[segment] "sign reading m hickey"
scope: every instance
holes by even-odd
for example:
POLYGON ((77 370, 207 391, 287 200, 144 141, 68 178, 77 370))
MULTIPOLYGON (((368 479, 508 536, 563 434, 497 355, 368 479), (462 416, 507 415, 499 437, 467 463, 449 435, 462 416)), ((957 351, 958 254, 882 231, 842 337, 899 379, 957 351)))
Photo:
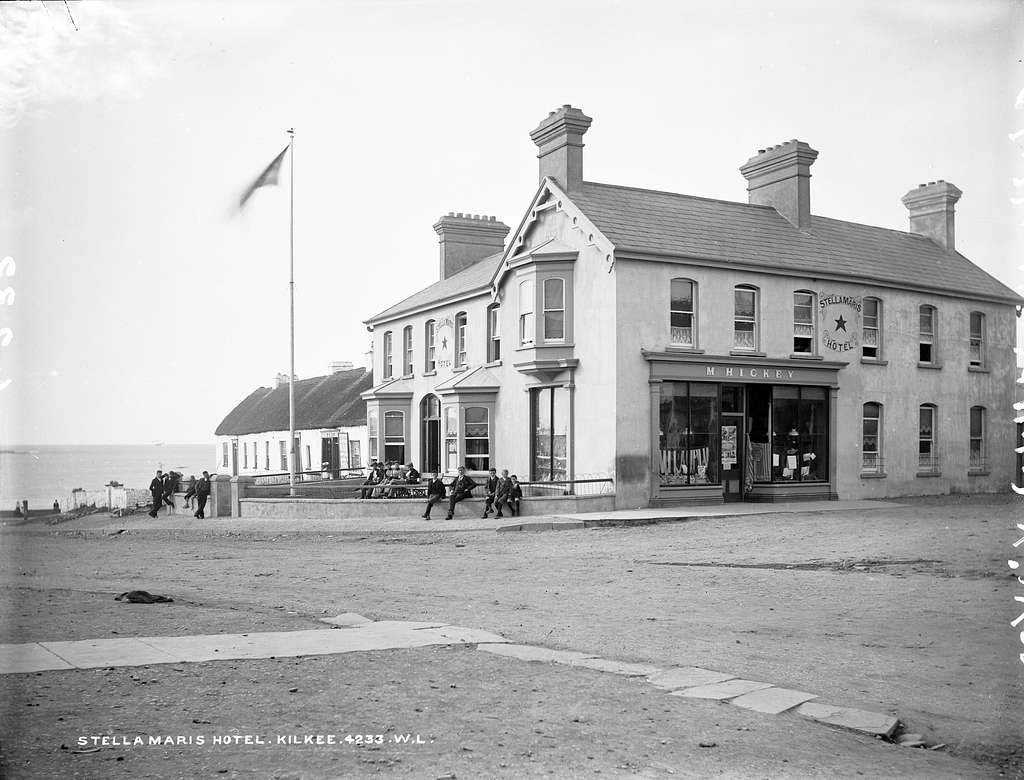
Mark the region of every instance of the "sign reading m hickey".
POLYGON ((822 346, 826 349, 838 352, 847 352, 860 346, 861 330, 861 317, 863 302, 861 297, 830 293, 820 292, 818 296, 819 314, 821 324, 822 346))

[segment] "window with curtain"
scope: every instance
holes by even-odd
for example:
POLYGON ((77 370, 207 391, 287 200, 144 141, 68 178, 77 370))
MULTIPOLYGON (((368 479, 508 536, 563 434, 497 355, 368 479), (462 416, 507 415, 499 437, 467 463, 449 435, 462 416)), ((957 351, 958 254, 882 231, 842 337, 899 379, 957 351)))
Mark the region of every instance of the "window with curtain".
POLYGON ((425 323, 424 344, 425 342, 425 366, 424 370, 427 372, 432 372, 436 370, 435 344, 436 326, 435 320, 431 319, 425 323))
POLYGON ((936 424, 937 420, 936 407, 930 403, 919 406, 919 471, 929 473, 938 472, 938 453, 936 424))
POLYGON ((385 411, 384 420, 384 461, 388 463, 394 463, 406 464, 405 449, 405 416, 402 411, 385 411))
POLYGON ((866 472, 884 472, 882 454, 882 405, 874 402, 867 402, 863 406, 862 459, 862 470, 866 472))
POLYGON ((378 411, 374 408, 369 408, 367 414, 368 455, 372 459, 379 459, 378 450, 378 411))
POLYGON ((793 308, 794 333, 793 344, 793 352, 797 354, 813 354, 815 350, 815 294, 808 291, 798 291, 794 293, 793 308))
POLYGON ((488 408, 484 407, 469 406, 464 409, 465 441, 466 455, 465 464, 467 469, 473 471, 487 471, 490 467, 489 424, 488 408))
POLYGON ((734 290, 734 334, 733 345, 736 350, 757 351, 758 345, 757 308, 757 289, 747 286, 737 286, 734 290))
POLYGON ((919 309, 919 362, 927 364, 933 364, 937 362, 936 347, 936 309, 928 305, 921 305, 919 309))
POLYGON ((661 484, 665 486, 720 484, 720 465, 721 431, 719 423, 719 386, 711 383, 683 382, 662 382, 659 409, 659 439, 660 461, 658 465, 661 484))
POLYGON ((466 343, 467 331, 467 316, 466 312, 459 312, 455 318, 455 367, 464 367, 467 363, 467 347, 466 343))
POLYGON ((565 339, 565 313, 564 280, 560 278, 550 278, 543 281, 543 308, 544 337, 545 341, 559 341, 565 339))
POLYGON ((985 316, 982 312, 974 311, 970 313, 969 356, 969 365, 978 368, 983 367, 984 363, 984 346, 985 324, 985 316))
POLYGON ((530 278, 520 282, 519 287, 519 332, 521 345, 533 344, 535 336, 534 315, 534 282, 530 278))
POLYGON ((987 466, 987 459, 985 435, 985 411, 985 407, 975 406, 970 408, 969 455, 969 469, 977 471, 985 470, 987 466))
POLYGON ((413 374, 413 329, 411 325, 403 328, 403 354, 404 358, 403 367, 403 376, 409 376, 413 374))
POLYGON ((494 362, 501 359, 500 309, 500 304, 492 304, 488 309, 488 362, 494 362))
POLYGON ((222 443, 222 467, 229 467, 229 456, 228 443, 224 442, 226 443, 222 443))
POLYGON ((383 337, 383 378, 388 379, 393 376, 392 361, 392 352, 393 348, 392 341, 392 331, 386 331, 383 337))
POLYGON ((532 433, 531 450, 532 460, 531 479, 535 481, 559 481, 568 479, 569 465, 568 461, 569 449, 569 389, 562 387, 551 387, 531 390, 531 407, 532 433))
POLYGON ((459 460, 458 441, 459 417, 458 407, 454 405, 444 407, 445 445, 445 467, 447 471, 452 472, 456 470, 460 464, 459 460))
POLYGON ((862 356, 871 359, 881 359, 882 353, 881 330, 882 316, 882 303, 880 299, 871 297, 865 297, 863 303, 862 344, 862 356))
POLYGON ((695 284, 687 279, 672 279, 670 285, 670 344, 674 346, 695 347, 695 284))

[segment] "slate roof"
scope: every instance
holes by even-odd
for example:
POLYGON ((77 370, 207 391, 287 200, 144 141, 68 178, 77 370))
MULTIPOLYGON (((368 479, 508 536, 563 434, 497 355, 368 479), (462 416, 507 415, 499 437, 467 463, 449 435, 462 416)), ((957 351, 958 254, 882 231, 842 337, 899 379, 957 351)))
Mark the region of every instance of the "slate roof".
POLYGON ((366 320, 367 325, 379 320, 393 318, 422 306, 432 304, 450 298, 465 295, 472 292, 485 290, 496 272, 503 254, 499 252, 480 260, 446 279, 441 280, 417 292, 398 303, 366 320))
POLYGON ((1012 290, 956 252, 947 251, 928 238, 910 233, 812 215, 810 228, 802 232, 776 212, 774 208, 629 187, 585 182, 581 192, 571 194, 571 199, 620 251, 629 250, 785 270, 799 276, 835 275, 873 282, 891 283, 1004 300, 1016 303, 1023 301, 1012 290))
MULTIPOLYGON (((359 395, 372 386, 372 373, 359 368, 295 382, 295 430, 308 430, 322 428, 354 427, 366 424, 366 403, 359 395)), ((218 436, 229 436, 289 430, 288 382, 276 388, 261 387, 254 391, 229 413, 214 432, 218 436)))

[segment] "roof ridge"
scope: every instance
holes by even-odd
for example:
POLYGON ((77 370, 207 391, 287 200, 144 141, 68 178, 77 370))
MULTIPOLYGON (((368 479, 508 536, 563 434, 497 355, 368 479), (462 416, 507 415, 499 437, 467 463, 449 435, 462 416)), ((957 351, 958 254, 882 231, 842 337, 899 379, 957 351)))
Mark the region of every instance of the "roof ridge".
MULTIPOLYGON (((639 192, 657 194, 708 202, 747 207, 756 209, 776 211, 774 207, 731 200, 692 195, 683 193, 630 186, 588 181, 583 181, 584 185, 639 192)), ((571 199, 574 193, 569 193, 571 199)))

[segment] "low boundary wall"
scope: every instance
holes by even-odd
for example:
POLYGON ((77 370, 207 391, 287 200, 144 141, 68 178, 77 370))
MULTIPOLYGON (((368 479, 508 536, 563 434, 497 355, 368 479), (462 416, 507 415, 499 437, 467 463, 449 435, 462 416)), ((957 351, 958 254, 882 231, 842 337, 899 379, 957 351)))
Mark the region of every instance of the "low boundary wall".
MULTIPOLYGON (((350 519, 404 517, 416 517, 423 514, 426 503, 423 499, 331 499, 303 498, 256 498, 240 497, 238 501, 240 518, 283 519, 350 519)), ((528 497, 522 499, 520 517, 534 517, 599 511, 615 510, 615 494, 591 496, 528 497)), ((485 504, 484 498, 470 498, 459 502, 456 507, 456 517, 481 517, 485 504)), ((449 503, 445 500, 434 505, 431 514, 433 518, 444 519, 449 503)), ((511 514, 506 511, 505 516, 511 518, 511 514)))

